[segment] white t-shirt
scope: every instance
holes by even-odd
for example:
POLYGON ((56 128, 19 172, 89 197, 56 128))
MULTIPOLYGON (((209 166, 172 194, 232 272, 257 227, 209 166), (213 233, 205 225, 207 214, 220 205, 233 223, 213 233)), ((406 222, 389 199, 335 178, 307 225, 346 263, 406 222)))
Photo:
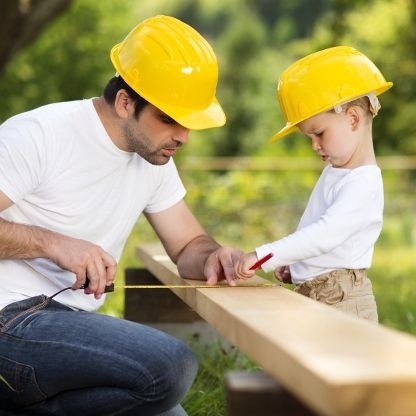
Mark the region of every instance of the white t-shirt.
MULTIPOLYGON (((15 203, 0 214, 4 219, 18 223, 37 225, 69 236, 86 240, 98 244, 118 261, 133 226, 142 212, 159 212, 171 207, 184 197, 185 191, 172 158, 166 165, 152 165, 136 154, 123 151, 116 147, 108 135, 96 112, 91 99, 47 105, 13 117, 0 126, 0 190, 15 203)), ((40 294, 51 295, 61 289, 72 285, 75 280, 73 273, 61 269, 55 264, 45 259, 37 259, 25 261, 0 259, 0 308, 12 302, 40 294)), ((92 295, 85 295, 82 290, 68 290, 59 295, 57 300, 71 307, 87 310, 95 310, 103 303, 104 297, 96 301, 92 295)))
POLYGON ((382 178, 380 168, 374 165, 363 166, 353 169, 341 169, 327 165, 323 171, 315 186, 296 232, 277 241, 257 247, 256 252, 259 258, 271 252, 275 255, 263 265, 263 271, 270 272, 281 266, 289 265, 293 282, 298 284, 333 270, 342 268, 357 269, 371 267, 374 245, 382 229, 384 198, 382 178))

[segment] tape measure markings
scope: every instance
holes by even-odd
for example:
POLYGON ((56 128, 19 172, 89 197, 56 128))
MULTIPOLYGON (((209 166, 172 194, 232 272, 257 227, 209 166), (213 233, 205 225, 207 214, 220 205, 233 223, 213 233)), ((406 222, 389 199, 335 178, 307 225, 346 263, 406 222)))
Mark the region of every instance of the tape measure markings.
POLYGON ((201 288, 205 289, 218 288, 235 288, 242 287, 247 288, 252 287, 250 288, 263 287, 274 287, 278 285, 270 283, 265 283, 263 284, 251 284, 231 286, 227 285, 168 285, 115 285, 114 287, 118 289, 167 289, 184 288, 188 289, 189 288, 201 288))

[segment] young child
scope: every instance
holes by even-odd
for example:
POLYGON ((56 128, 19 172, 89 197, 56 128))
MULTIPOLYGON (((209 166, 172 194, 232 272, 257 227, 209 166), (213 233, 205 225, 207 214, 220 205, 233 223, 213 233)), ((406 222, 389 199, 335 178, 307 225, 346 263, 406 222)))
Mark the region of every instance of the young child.
POLYGON ((277 279, 286 283, 292 282, 296 285, 295 291, 316 300, 371 321, 378 321, 377 308, 367 270, 371 266, 374 247, 382 228, 384 198, 381 172, 376 161, 372 139, 372 121, 380 108, 377 96, 389 89, 393 83, 387 82, 376 66, 364 55, 352 47, 338 46, 311 54, 290 65, 280 77, 277 88, 278 98, 286 123, 285 127, 272 137, 271 142, 298 130, 311 140, 312 148, 327 165, 323 170, 315 186, 297 229, 294 233, 276 241, 262 245, 253 252, 244 255, 235 265, 236 278, 247 278, 255 274, 249 267, 270 252, 273 256, 261 266, 265 272, 273 271, 277 279))

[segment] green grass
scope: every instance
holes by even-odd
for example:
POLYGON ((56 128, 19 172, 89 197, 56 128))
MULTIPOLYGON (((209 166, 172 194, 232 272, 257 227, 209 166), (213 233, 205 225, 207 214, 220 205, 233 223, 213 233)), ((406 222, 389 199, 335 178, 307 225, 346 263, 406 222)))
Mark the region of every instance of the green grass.
POLYGON ((197 339, 190 340, 190 345, 195 353, 200 363, 199 372, 195 381, 191 389, 183 402, 183 406, 190 416, 220 416, 226 414, 225 388, 224 385, 224 374, 229 370, 240 370, 238 369, 250 370, 259 369, 256 365, 236 349, 225 344, 219 339, 210 344, 200 344, 197 339))

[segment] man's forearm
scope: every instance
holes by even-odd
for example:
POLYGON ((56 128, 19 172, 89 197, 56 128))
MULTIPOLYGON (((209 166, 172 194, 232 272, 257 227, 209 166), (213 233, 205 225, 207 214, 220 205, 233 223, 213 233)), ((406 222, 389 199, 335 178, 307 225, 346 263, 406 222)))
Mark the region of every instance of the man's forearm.
POLYGON ((117 264, 115 259, 101 247, 88 241, 67 236, 36 226, 12 223, 0 218, 0 259, 22 259, 47 258, 63 269, 74 273, 76 280, 73 287, 79 287, 85 283, 87 276, 90 282, 88 290, 98 298, 104 293, 105 286, 109 284, 114 280, 117 264))
POLYGON ((0 258, 7 259, 30 259, 40 257, 46 257, 46 249, 48 245, 48 241, 51 242, 53 233, 45 229, 35 226, 13 223, 0 218, 0 258))
POLYGON ((219 248, 221 246, 208 235, 201 235, 189 242, 181 252, 178 257, 177 261, 177 265, 179 273, 183 278, 190 279, 199 279, 205 280, 204 269, 208 256, 219 248))

